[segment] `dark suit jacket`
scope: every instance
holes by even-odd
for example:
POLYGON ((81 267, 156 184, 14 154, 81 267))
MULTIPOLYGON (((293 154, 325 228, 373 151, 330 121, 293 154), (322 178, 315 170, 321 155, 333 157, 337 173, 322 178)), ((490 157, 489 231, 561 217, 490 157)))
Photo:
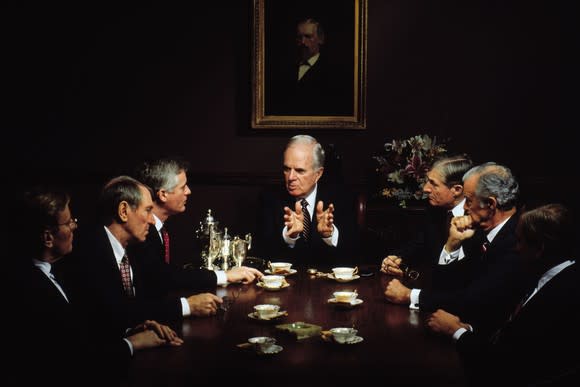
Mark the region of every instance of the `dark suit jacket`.
POLYGON ((418 229, 414 238, 407 242, 401 248, 389 253, 391 254, 401 256, 403 260, 413 267, 418 267, 428 265, 430 272, 432 288, 445 290, 455 288, 454 282, 458 275, 456 265, 440 265, 438 264, 441 251, 446 241, 449 226, 446 224, 447 218, 447 210, 440 207, 429 206, 426 208, 425 223, 418 229))
MULTIPOLYGON (((22 319, 22 324, 18 326, 23 334, 19 335, 20 350, 29 358, 34 358, 34 369, 32 373, 20 373, 19 381, 26 374, 25 378, 30 377, 31 381, 40 376, 45 377, 44 381, 54 375, 59 385, 78 385, 79 381, 77 375, 91 375, 91 382, 107 383, 118 382, 125 372, 131 357, 128 344, 115 334, 89 320, 85 320, 72 303, 67 302, 57 288, 41 270, 31 265, 22 276, 22 289, 16 292, 21 298, 22 314, 18 314, 22 319), (65 370, 76 370, 71 372, 65 370)), ((59 282, 70 299, 67 289, 59 282)))
POLYGON ((128 255, 133 258, 130 263, 142 274, 140 290, 140 295, 147 297, 165 297, 170 293, 178 291, 201 292, 210 290, 214 290, 217 283, 217 277, 215 273, 209 270, 196 268, 187 268, 180 267, 172 263, 168 264, 164 262, 164 256, 165 252, 163 243, 159 235, 154 226, 151 226, 145 242, 132 245, 128 247, 128 255))
POLYGON ((490 382, 488 375, 502 375, 502 383, 509 385, 539 385, 540 380, 552 385, 577 385, 580 380, 580 357, 577 346, 580 341, 580 312, 580 283, 578 262, 561 271, 539 290, 528 302, 511 322, 505 324, 494 344, 477 333, 464 333, 457 343, 458 350, 473 379, 484 385, 490 382))
POLYGON ((515 231, 519 215, 517 213, 509 219, 496 236, 485 254, 482 253, 481 246, 485 234, 479 229, 472 238, 464 242, 463 246, 466 256, 460 261, 454 262, 449 265, 449 270, 453 270, 456 276, 451 286, 447 289, 425 289, 420 292, 419 301, 421 310, 432 311, 441 308, 460 316, 462 320, 469 321, 480 331, 490 334, 498 328, 506 319, 524 294, 526 285, 525 278, 521 272, 523 268, 522 261, 516 250, 516 238, 515 231))
POLYGON ((271 261, 284 259, 299 264, 307 264, 315 266, 320 263, 333 265, 344 264, 356 264, 359 260, 356 249, 358 245, 358 231, 356 223, 355 204, 354 197, 340 187, 330 187, 319 184, 317 193, 316 202, 323 200, 325 209, 332 202, 335 208, 334 214, 335 224, 339 230, 339 241, 336 247, 327 245, 317 231, 317 225, 315 209, 312 209, 312 222, 309 241, 299 238, 294 248, 289 248, 282 236, 284 207, 295 208, 295 198, 289 195, 284 187, 263 191, 261 198, 261 207, 258 222, 258 233, 253 243, 259 256, 271 261))
MULTIPOLYGON (((128 251, 130 263, 133 273, 133 283, 135 290, 135 298, 129 298, 124 294, 119 267, 115 259, 111 244, 103 227, 100 226, 93 230, 83 230, 79 230, 73 257, 64 261, 60 268, 64 278, 65 284, 71 292, 70 296, 72 300, 85 308, 85 313, 107 325, 113 326, 122 331, 138 324, 147 319, 153 319, 165 323, 180 319, 182 315, 181 303, 178 297, 168 297, 163 292, 169 287, 155 277, 161 273, 150 272, 156 267, 152 261, 141 264, 139 257, 131 257, 128 251)), ((162 266, 159 261, 157 266, 162 266)))
POLYGON ((299 65, 285 67, 285 71, 275 74, 272 79, 270 90, 271 104, 266 104, 267 114, 290 115, 352 115, 354 103, 353 82, 353 72, 343 68, 336 61, 330 62, 326 54, 322 52, 318 60, 305 74, 299 81, 297 77, 299 65))

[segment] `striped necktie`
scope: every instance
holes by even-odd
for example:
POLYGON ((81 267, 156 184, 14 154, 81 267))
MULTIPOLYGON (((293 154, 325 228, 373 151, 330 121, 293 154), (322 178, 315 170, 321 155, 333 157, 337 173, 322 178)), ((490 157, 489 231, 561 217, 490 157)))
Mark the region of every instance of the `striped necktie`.
POLYGON ((301 201, 303 216, 303 228, 302 237, 307 241, 309 240, 311 224, 311 221, 310 214, 307 207, 309 203, 305 200, 307 199, 302 199, 301 201))

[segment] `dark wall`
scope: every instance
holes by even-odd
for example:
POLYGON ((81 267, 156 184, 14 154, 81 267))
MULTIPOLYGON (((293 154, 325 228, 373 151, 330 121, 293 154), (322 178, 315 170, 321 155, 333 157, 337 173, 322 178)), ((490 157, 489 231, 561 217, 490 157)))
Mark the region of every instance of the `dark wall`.
MULTIPOLYGON (((255 197, 261 186, 279 180, 282 147, 289 136, 304 131, 250 130, 251 82, 251 1, 247 1, 197 2, 193 9, 165 6, 130 8, 116 4, 95 6, 79 5, 4 9, 5 29, 5 111, 1 118, 3 133, 12 133, 12 139, 3 140, 5 151, 17 152, 17 157, 3 155, 9 170, 15 172, 17 182, 54 180, 68 184, 77 196, 78 212, 90 217, 92 201, 100 184, 107 178, 127 170, 145 157, 180 153, 192 163, 190 179, 193 193, 186 216, 179 220, 183 234, 190 233, 208 208, 214 208, 218 217, 241 234, 254 228, 255 197)), ((577 76, 570 57, 577 42, 571 3, 563 1, 537 2, 488 1, 454 2, 369 0, 367 130, 308 130, 324 144, 333 144, 342 157, 345 181, 361 188, 367 182, 371 156, 387 140, 421 133, 451 138, 450 150, 469 153, 477 161, 494 160, 512 166, 527 191, 542 199, 569 201, 561 182, 573 175, 573 144, 566 132, 576 129, 578 120, 574 112, 577 76)))

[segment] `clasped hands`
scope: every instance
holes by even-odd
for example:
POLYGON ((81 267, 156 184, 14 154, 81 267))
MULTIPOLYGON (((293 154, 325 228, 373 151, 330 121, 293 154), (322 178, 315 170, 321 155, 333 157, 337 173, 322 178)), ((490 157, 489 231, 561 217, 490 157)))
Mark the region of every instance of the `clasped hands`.
POLYGON ((177 336, 177 333, 167 325, 161 324, 153 320, 146 320, 146 321, 130 330, 127 334, 127 338, 131 343, 134 350, 138 350, 166 345, 173 346, 178 346, 182 344, 183 340, 177 336))
MULTIPOLYGON (((325 210, 323 201, 318 201, 316 206, 315 213, 317 224, 317 231, 323 238, 327 238, 331 237, 334 231, 334 206, 331 202, 325 210)), ((299 234, 303 231, 304 214, 300 202, 296 201, 294 211, 288 207, 284 207, 284 223, 287 229, 287 236, 291 238, 297 238, 299 234)))

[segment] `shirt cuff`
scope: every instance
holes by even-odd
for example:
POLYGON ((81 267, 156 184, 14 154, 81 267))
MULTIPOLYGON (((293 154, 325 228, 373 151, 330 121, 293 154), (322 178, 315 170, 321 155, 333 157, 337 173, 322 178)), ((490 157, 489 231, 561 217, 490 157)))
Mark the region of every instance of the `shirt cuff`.
POLYGON ((441 250, 440 257, 438 263, 440 265, 446 265, 451 263, 457 260, 461 260, 464 256, 462 247, 459 249, 451 252, 447 252, 443 246, 442 252, 441 250))
POLYGON ((421 290, 419 289, 413 289, 411 290, 410 299, 410 303, 409 308, 413 310, 418 310, 419 308, 419 295, 421 290))
POLYGON ((185 318, 186 317, 191 315, 191 311, 188 303, 186 298, 182 297, 180 299, 182 307, 182 314, 185 318))
POLYGON ((288 237, 287 234, 287 227, 285 226, 282 231, 282 237, 286 244, 291 248, 292 248, 295 246, 296 242, 299 238, 299 236, 295 238, 288 237))
POLYGON ((133 346, 131 342, 127 338, 123 338, 123 339, 127 344, 129 348, 131 356, 133 356, 134 352, 133 346))
POLYGON ((466 332, 467 332, 467 329, 463 328, 458 328, 454 333, 452 337, 454 342, 458 341, 461 336, 466 332))
POLYGON ((218 271, 215 271, 215 273, 217 277, 217 285, 224 286, 228 284, 226 272, 222 270, 218 271))
POLYGON ((332 234, 331 236, 326 238, 322 238, 325 243, 330 246, 336 247, 338 243, 339 235, 339 231, 336 225, 334 225, 334 229, 332 234))

